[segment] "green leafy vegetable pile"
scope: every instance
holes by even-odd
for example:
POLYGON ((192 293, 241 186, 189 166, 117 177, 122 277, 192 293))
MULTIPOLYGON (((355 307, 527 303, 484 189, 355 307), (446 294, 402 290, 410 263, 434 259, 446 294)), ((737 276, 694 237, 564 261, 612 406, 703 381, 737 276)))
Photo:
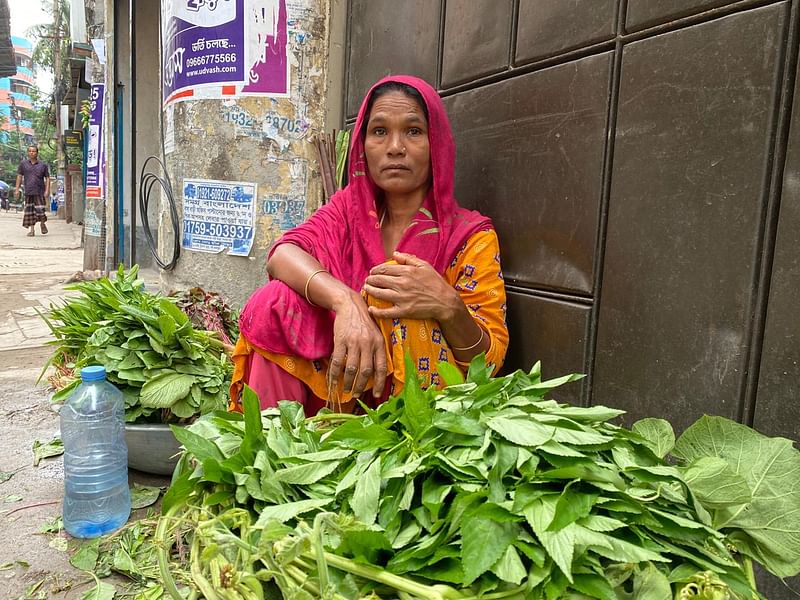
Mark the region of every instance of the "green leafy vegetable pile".
MULTIPOLYGON (((172 300, 146 291, 142 282, 137 279, 138 267, 134 266, 127 274, 120 268, 114 279, 104 278, 94 281, 84 281, 65 288, 80 292, 78 296, 66 298, 62 306, 51 305, 48 317, 42 315, 55 337, 56 350, 48 363, 69 361, 76 374, 83 365, 98 364, 105 366, 109 380, 119 387, 125 397, 126 421, 146 421, 175 422, 226 407, 231 366, 217 333, 194 329, 188 316, 181 311, 172 300)), ((80 379, 74 379, 54 396, 54 401, 64 400, 79 383, 80 379)))
POLYGON ((768 438, 723 418, 703 417, 676 442, 667 422, 649 418, 628 430, 609 423, 623 412, 601 406, 586 408, 565 405, 543 398, 551 389, 578 376, 542 382, 539 367, 493 380, 480 356, 471 365, 466 383, 454 367, 439 365, 449 388, 423 391, 412 377, 401 394, 362 416, 323 414, 306 419, 299 404, 287 402, 260 414, 253 392, 244 394, 245 414, 208 414, 188 428, 172 428, 186 449, 164 502, 156 537, 165 585, 175 599, 183 593, 169 575, 175 539, 188 539, 191 586, 205 598, 264 598, 264 582, 276 583, 286 600, 382 598, 447 600, 486 599, 732 599, 757 597, 750 559, 755 559, 780 577, 800 571, 800 455, 788 440, 768 438), (678 462, 664 460, 669 452, 678 462))

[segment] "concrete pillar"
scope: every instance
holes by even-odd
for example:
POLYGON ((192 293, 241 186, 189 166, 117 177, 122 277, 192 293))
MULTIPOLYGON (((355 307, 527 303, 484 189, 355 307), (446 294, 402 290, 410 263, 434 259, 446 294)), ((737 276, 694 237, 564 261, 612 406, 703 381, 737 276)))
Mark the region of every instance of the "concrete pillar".
MULTIPOLYGON (((288 15, 287 51, 289 66, 289 97, 248 96, 237 92, 224 98, 181 100, 168 104, 163 112, 166 161, 179 220, 176 233, 183 239, 184 203, 184 185, 187 180, 209 180, 223 182, 246 182, 256 184, 254 243, 248 256, 231 256, 226 251, 216 254, 181 248, 180 257, 173 271, 161 271, 161 287, 166 290, 183 289, 198 285, 209 290, 223 292, 233 303, 241 305, 253 290, 266 281, 265 260, 270 245, 287 229, 303 221, 321 204, 322 190, 315 149, 310 141, 313 135, 339 126, 341 121, 341 73, 344 1, 340 0, 274 0, 285 4, 288 15), (334 69, 339 81, 330 81, 331 65, 329 54, 332 38, 331 22, 340 28, 334 69), (337 20, 332 20, 332 7, 342 11, 337 20), (328 96, 337 98, 332 111, 329 105, 328 96)), ((171 257, 175 237, 167 206, 163 203, 159 221, 159 249, 162 259, 171 257)), ((245 0, 245 6, 270 5, 272 0, 245 0)), ((198 94, 219 94, 219 90, 197 90, 198 94)))

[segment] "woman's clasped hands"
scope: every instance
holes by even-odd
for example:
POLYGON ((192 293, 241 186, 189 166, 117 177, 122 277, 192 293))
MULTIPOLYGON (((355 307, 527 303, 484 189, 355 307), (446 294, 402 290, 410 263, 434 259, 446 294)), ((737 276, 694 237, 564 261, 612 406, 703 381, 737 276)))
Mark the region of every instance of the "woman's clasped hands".
POLYGON ((331 356, 328 375, 329 386, 337 386, 341 378, 345 392, 351 392, 355 398, 362 394, 371 379, 373 379, 372 393, 375 398, 382 397, 387 377, 387 360, 384 341, 375 319, 392 319, 401 318, 446 320, 450 311, 449 306, 457 293, 435 270, 430 264, 410 254, 395 252, 391 261, 373 267, 364 284, 364 291, 380 306, 368 306, 360 296, 354 293, 333 308, 336 315, 334 323, 334 347, 331 356))
POLYGON ((457 292, 443 279, 429 263, 410 254, 395 252, 391 261, 373 267, 364 284, 364 289, 367 295, 384 302, 386 307, 369 306, 369 314, 376 319, 392 318, 433 319, 442 322, 448 321, 453 311, 453 306, 458 298, 457 292))

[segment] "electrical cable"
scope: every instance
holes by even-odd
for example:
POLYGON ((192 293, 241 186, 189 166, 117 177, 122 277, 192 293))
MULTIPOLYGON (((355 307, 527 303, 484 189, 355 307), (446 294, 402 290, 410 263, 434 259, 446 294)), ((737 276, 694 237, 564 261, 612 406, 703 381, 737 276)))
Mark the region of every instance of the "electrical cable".
POLYGON ((155 260, 159 267, 165 270, 173 270, 180 255, 180 235, 178 214, 172 190, 172 185, 165 165, 159 157, 151 155, 144 161, 139 180, 139 214, 145 237, 155 260), (158 254, 158 249, 153 237, 148 218, 148 209, 152 190, 156 185, 160 186, 164 193, 169 207, 173 236, 173 254, 168 263, 162 260, 158 254), (147 165, 152 159, 159 164, 164 174, 163 178, 152 172, 146 172, 147 165))

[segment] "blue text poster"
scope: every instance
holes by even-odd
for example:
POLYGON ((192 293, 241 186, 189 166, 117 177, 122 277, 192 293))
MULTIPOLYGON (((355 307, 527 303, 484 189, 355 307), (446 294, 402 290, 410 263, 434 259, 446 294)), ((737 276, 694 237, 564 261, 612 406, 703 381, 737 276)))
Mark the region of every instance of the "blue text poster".
POLYGON ((195 251, 217 253, 227 249, 229 255, 248 256, 253 245, 255 216, 254 205, 257 187, 255 183, 233 182, 195 179, 186 179, 183 185, 183 248, 195 251))

